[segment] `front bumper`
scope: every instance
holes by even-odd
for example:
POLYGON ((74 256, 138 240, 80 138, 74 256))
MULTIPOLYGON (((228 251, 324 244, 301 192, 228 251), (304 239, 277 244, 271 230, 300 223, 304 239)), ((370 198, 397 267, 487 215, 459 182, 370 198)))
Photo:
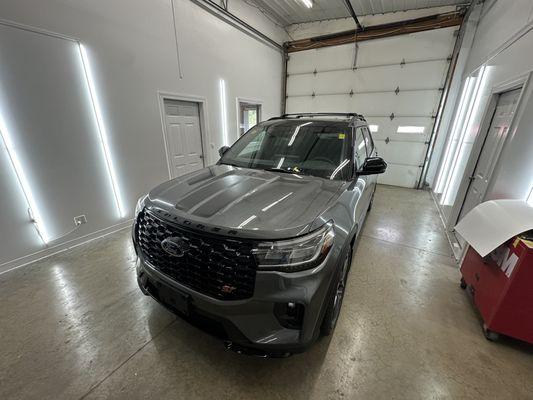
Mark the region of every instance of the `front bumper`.
POLYGON ((203 329, 217 335, 225 340, 228 348, 241 352, 265 356, 280 356, 303 351, 315 341, 318 336, 327 298, 337 266, 336 262, 340 257, 340 249, 335 245, 321 265, 311 270, 289 273, 257 271, 254 296, 246 300, 225 301, 216 299, 197 292, 180 284, 157 270, 140 256, 137 262, 137 279, 142 292, 151 296, 166 307, 203 329), (297 304, 303 307, 303 318, 298 328, 289 328, 281 322, 274 310, 276 304, 281 305, 289 303, 297 304), (184 315, 182 307, 176 308, 169 299, 168 292, 182 298, 187 297, 187 311, 184 315))

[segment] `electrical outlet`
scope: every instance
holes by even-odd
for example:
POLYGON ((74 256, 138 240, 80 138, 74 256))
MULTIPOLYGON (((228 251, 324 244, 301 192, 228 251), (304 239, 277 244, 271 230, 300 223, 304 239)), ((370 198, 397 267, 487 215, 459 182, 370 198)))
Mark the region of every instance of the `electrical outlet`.
POLYGON ((87 219, 85 215, 82 215, 74 217, 74 220, 75 226, 80 226, 78 225, 86 224, 87 223, 87 219))

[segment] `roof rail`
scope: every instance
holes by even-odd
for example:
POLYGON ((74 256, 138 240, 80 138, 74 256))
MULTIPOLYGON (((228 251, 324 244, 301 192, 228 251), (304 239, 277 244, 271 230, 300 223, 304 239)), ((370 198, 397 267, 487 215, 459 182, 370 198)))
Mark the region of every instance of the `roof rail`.
POLYGON ((324 112, 317 113, 296 113, 284 114, 280 116, 270 118, 269 121, 273 120, 288 119, 292 118, 296 119, 309 117, 310 118, 316 117, 331 116, 342 117, 350 119, 350 125, 354 125, 356 120, 361 120, 366 122, 365 118, 361 115, 356 113, 346 113, 324 112))

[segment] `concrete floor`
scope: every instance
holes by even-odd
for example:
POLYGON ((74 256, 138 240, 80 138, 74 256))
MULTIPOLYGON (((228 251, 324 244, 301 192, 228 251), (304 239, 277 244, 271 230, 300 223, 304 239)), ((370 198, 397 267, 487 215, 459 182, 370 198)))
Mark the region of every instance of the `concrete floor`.
POLYGON ((213 398, 220 399, 431 399, 518 399, 533 398, 533 347, 508 339, 492 344, 482 336, 479 319, 466 295, 459 287, 459 273, 453 261, 436 210, 428 193, 384 186, 379 188, 354 259, 344 304, 336 331, 330 339, 321 339, 309 352, 286 359, 257 359, 226 352, 220 341, 177 319, 154 301, 142 295, 136 285, 134 269, 135 258, 127 230, 0 276, 0 399, 131 399, 136 398, 177 399, 213 398))

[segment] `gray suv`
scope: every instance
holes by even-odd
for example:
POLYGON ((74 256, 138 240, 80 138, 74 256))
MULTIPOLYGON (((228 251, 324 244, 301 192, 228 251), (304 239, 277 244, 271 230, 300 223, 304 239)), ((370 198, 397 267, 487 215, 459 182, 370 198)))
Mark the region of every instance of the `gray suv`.
POLYGON ((284 356, 304 350, 322 334, 327 335, 333 331, 339 316, 354 244, 372 202, 376 184, 376 174, 384 173, 387 164, 378 157, 365 118, 356 114, 289 114, 260 123, 245 134, 233 146, 220 148, 221 158, 217 164, 163 183, 138 201, 133 229, 133 241, 138 256, 137 277, 142 293, 151 296, 172 311, 200 327, 224 338, 227 347, 238 352, 263 356, 284 356))

